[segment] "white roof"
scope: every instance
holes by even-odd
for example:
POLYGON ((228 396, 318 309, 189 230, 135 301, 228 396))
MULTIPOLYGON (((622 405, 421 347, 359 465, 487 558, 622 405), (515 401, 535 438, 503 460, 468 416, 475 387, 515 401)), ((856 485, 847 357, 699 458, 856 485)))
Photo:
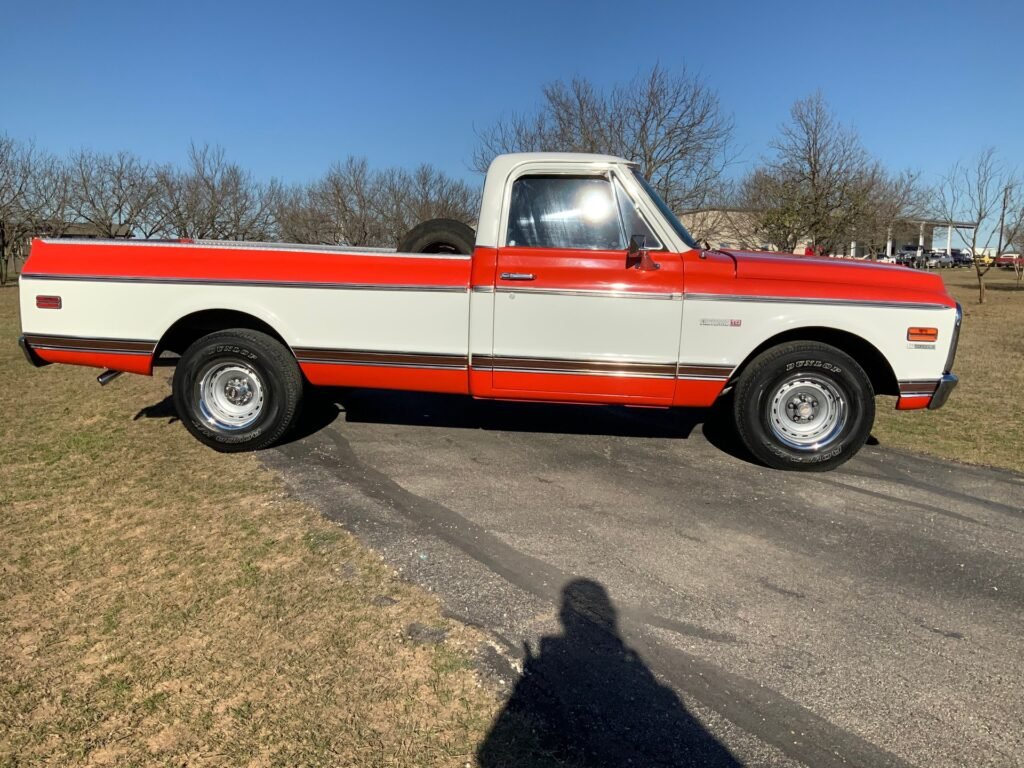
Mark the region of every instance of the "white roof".
POLYGON ((631 162, 623 158, 609 155, 584 153, 558 152, 525 152, 523 153, 509 153, 496 156, 489 167, 488 172, 498 171, 502 176, 507 175, 509 171, 517 165, 533 162, 599 163, 610 164, 623 164, 631 162))

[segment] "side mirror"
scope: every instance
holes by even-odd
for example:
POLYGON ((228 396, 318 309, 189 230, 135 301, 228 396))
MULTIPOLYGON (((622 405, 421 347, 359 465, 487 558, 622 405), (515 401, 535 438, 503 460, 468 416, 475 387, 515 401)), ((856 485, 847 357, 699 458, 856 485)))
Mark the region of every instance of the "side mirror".
POLYGON ((661 265, 652 259, 646 247, 646 237, 643 235, 632 235, 629 244, 627 251, 627 268, 632 268, 644 271, 651 271, 660 269, 661 265))

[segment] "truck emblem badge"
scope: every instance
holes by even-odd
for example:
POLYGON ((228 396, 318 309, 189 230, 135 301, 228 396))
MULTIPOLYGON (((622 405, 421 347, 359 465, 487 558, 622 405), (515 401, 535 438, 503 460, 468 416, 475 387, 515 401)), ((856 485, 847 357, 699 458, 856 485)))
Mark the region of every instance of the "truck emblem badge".
POLYGON ((710 318, 703 318, 698 322, 702 326, 725 327, 738 327, 742 326, 742 319, 710 318))

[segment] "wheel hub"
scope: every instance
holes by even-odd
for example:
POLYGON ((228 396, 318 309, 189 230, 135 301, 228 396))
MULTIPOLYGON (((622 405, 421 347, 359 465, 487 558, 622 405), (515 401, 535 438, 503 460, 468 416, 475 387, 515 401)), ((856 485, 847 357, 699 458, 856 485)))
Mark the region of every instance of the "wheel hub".
POLYGON ((787 379, 777 386, 767 403, 767 420, 774 436, 787 447, 803 451, 819 450, 832 442, 841 434, 847 418, 847 398, 836 382, 819 375, 798 374, 787 379))
POLYGON ((265 390, 259 374, 247 364, 239 362, 228 362, 223 360, 208 364, 199 375, 197 387, 199 412, 209 425, 221 431, 235 431, 244 429, 255 423, 262 412, 265 402, 265 390))
POLYGON ((225 386, 225 394, 229 402, 235 405, 246 405, 251 401, 254 395, 248 379, 238 378, 232 378, 225 386))

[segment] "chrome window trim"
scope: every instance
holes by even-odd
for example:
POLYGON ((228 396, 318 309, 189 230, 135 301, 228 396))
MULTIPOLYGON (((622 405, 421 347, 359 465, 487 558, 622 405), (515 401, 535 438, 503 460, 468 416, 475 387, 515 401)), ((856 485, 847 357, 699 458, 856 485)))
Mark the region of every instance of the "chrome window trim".
POLYGON ((615 204, 619 216, 620 226, 627 248, 634 233, 626 233, 619 195, 620 191, 626 198, 628 203, 633 205, 638 215, 658 242, 657 247, 648 245, 646 250, 657 252, 664 252, 667 248, 662 242, 655 229, 650 223, 649 218, 639 204, 626 188, 620 175, 612 171, 610 175, 615 204))

